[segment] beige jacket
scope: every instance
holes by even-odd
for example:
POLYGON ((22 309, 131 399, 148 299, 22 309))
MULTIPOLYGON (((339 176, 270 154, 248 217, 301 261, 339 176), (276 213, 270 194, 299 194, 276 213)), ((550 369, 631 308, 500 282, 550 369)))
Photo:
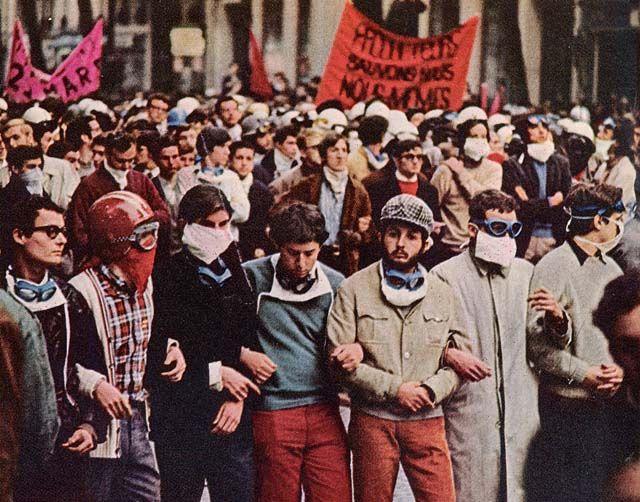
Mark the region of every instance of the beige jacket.
POLYGON ((464 325, 458 316, 460 311, 454 307, 456 300, 450 287, 435 275, 429 274, 427 278, 427 294, 403 316, 402 310, 387 302, 381 291, 380 262, 376 262, 348 278, 342 283, 329 315, 327 327, 330 350, 339 345, 356 342, 362 344, 365 358, 354 373, 341 372, 338 378, 349 390, 354 403, 392 403, 402 382, 418 381, 432 389, 436 407, 457 389, 461 380, 452 369, 442 366, 444 351, 453 334, 459 335, 455 339, 467 340, 459 326, 464 325))

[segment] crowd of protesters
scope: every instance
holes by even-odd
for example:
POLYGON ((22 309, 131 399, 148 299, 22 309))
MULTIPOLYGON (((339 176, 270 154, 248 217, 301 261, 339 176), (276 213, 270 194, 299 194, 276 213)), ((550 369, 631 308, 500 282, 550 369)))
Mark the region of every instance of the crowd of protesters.
POLYGON ((635 209, 640 190, 640 121, 624 100, 592 111, 580 104, 563 113, 511 105, 490 116, 470 102, 460 110, 393 110, 374 98, 345 110, 337 100, 314 105, 303 86, 268 103, 229 93, 208 99, 155 94, 109 103, 88 98, 68 106, 53 98, 24 106, 0 101, 0 501, 200 501, 206 481, 212 501, 322 501, 391 502, 401 463, 416 501, 458 502, 639 500, 636 425, 640 395, 640 271, 640 217, 635 209), (339 408, 351 408, 347 428, 339 408))

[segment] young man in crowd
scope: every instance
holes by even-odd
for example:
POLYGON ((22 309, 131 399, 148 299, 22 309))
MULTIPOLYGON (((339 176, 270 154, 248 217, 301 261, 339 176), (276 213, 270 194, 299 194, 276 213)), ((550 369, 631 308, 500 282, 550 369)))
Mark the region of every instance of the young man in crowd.
POLYGON ((226 95, 219 98, 215 106, 215 113, 218 118, 217 125, 225 129, 233 141, 240 141, 242 134, 242 129, 240 122, 242 115, 239 109, 239 103, 231 96, 226 95))
POLYGON ((274 137, 274 141, 275 147, 266 154, 261 163, 254 171, 254 176, 265 184, 268 185, 277 178, 300 164, 300 154, 297 143, 298 129, 293 126, 285 126, 276 130, 274 137))
POLYGON ((90 173, 93 162, 92 142, 100 135, 101 131, 100 127, 96 119, 92 116, 84 116, 76 119, 68 124, 65 133, 65 140, 77 146, 79 153, 80 168, 79 172, 81 177, 83 177, 90 173))
POLYGON ((168 111, 170 107, 170 102, 169 97, 161 93, 154 93, 147 99, 147 114, 149 121, 156 130, 161 134, 166 134, 168 129, 167 121, 168 111))
POLYGON ((152 151, 156 149, 156 144, 159 140, 161 136, 157 131, 143 131, 136 139, 136 152, 134 169, 139 172, 145 175, 152 180, 158 176, 159 170, 152 155, 152 151))
POLYGON ((433 227, 433 215, 427 205, 415 196, 403 194, 391 199, 382 209, 380 221, 383 258, 347 279, 340 288, 330 313, 327 327, 330 349, 352 343, 360 344, 365 354, 362 362, 353 372, 337 371, 338 380, 348 388, 352 401, 352 413, 349 428, 350 445, 353 453, 354 492, 356 501, 392 501, 400 461, 417 500, 455 501, 450 453, 445 436, 445 425, 441 403, 458 388, 460 379, 452 369, 443 366, 445 350, 453 334, 461 341, 463 325, 455 308, 456 300, 451 288, 420 265, 418 260, 432 245, 429 236, 433 227))
POLYGON ((42 152, 38 146, 32 146, 20 145, 10 150, 7 156, 7 161, 11 174, 10 182, 0 191, 0 225, 6 224, 10 214, 18 203, 27 199, 32 195, 46 196, 42 182, 43 178, 42 165, 42 152))
POLYGON ((525 471, 529 447, 539 427, 537 381, 526 359, 526 332, 527 302, 533 266, 524 260, 515 258, 517 237, 523 226, 516 218, 517 205, 512 197, 496 189, 477 193, 470 201, 469 247, 462 253, 435 267, 433 273, 450 285, 461 306, 466 325, 465 329, 471 348, 471 354, 452 347, 446 351, 445 362, 467 381, 443 406, 458 501, 479 502, 507 500, 525 502, 525 471))
POLYGON ((249 405, 245 399, 249 390, 259 391, 255 384, 240 374, 242 354, 246 354, 247 339, 255 320, 255 302, 229 229, 232 210, 221 191, 212 185, 198 185, 187 192, 180 204, 179 218, 186 224, 182 238, 183 250, 172 257, 158 273, 154 289, 155 321, 150 350, 147 382, 152 401, 151 432, 155 443, 161 480, 162 500, 171 501, 197 502, 201 500, 205 478, 210 488, 210 500, 230 502, 254 501, 253 443, 249 405), (161 378, 168 338, 176 338, 185 357, 187 368, 181 381, 175 383, 161 378))
MULTIPOLYGON (((95 395, 112 418, 108 428, 106 441, 92 452, 89 467, 89 487, 93 499, 99 501, 127 500, 158 501, 160 494, 160 481, 153 452, 147 436, 146 411, 144 381, 147 363, 147 355, 154 315, 151 275, 154 264, 159 225, 151 208, 139 195, 126 191, 115 191, 100 197, 87 212, 87 232, 90 238, 91 259, 88 268, 70 280, 70 284, 83 296, 92 311, 103 352, 107 372, 79 371, 80 389, 87 395, 95 395), (101 393, 106 394, 101 398, 97 397, 101 393)), ((176 342, 170 339, 159 350, 165 354, 164 364, 166 368, 160 376, 171 382, 179 382, 185 370, 184 358, 176 342)))
POLYGON ((438 166, 431 179, 431 184, 437 189, 439 205, 445 225, 439 252, 439 261, 458 255, 469 239, 468 227, 469 219, 469 204, 474 195, 486 189, 500 189, 502 182, 502 169, 500 165, 485 158, 491 152, 488 140, 488 129, 486 112, 476 107, 470 107, 460 111, 458 129, 458 139, 460 158, 451 157, 438 166))
MULTIPOLYGON (((19 472, 14 497, 15 501, 54 500, 83 501, 90 497, 84 484, 86 463, 80 459, 103 441, 107 424, 106 415, 92 398, 78 395, 76 365, 105 374, 106 368, 93 317, 84 299, 69 285, 51 275, 50 269, 61 264, 66 242, 63 211, 48 199, 40 196, 31 196, 15 206, 7 228, 11 232, 4 236, 3 253, 6 265, 1 271, 0 284, 12 297, 26 308, 40 323, 46 346, 47 361, 29 360, 27 364, 45 364, 53 379, 57 416, 59 425, 52 457, 39 465, 34 462, 19 472)), ((37 406, 45 403, 24 403, 28 406, 37 406)))
POLYGON ((362 146, 355 151, 350 153, 348 162, 350 174, 354 175, 360 182, 371 174, 384 168, 390 160, 388 154, 382 151, 382 147, 383 139, 389 125, 388 120, 380 116, 375 115, 363 118, 358 127, 358 137, 362 142, 362 146))
POLYGON ((196 165, 196 151, 195 147, 187 146, 179 146, 179 153, 182 167, 190 167, 196 165))
MULTIPOLYGON (((299 502, 303 486, 307 500, 351 501, 349 454, 345 433, 338 409, 337 392, 329 380, 325 357, 327 316, 337 288, 344 277, 316 261, 321 247, 327 236, 324 218, 315 206, 297 202, 279 208, 270 220, 271 237, 279 250, 278 254, 246 263, 245 268, 257 302, 258 323, 255 345, 273 364, 251 370, 262 382, 262 395, 253 416, 257 498, 259 502, 299 502)), ((352 369, 348 363, 353 360, 348 347, 340 347, 341 364, 352 369)))
POLYGON ((70 233, 70 244, 73 250, 76 268, 79 268, 83 260, 87 258, 89 240, 89 236, 86 228, 89 209, 96 200, 105 194, 118 190, 125 190, 134 193, 143 198, 153 211, 155 220, 161 225, 160 231, 169 233, 170 215, 167 206, 149 178, 133 169, 136 152, 135 141, 131 135, 118 133, 109 137, 107 142, 104 165, 93 173, 83 179, 74 194, 66 216, 70 233))
POLYGON ((211 184, 219 188, 225 195, 229 201, 233 210, 232 221, 232 232, 234 239, 238 241, 239 233, 237 224, 246 222, 250 212, 250 203, 247 195, 237 174, 232 170, 228 168, 230 153, 231 138, 225 129, 211 126, 206 126, 199 135, 197 142, 197 150, 201 159, 200 163, 191 168, 182 169, 178 174, 177 185, 177 197, 178 203, 187 191, 194 186, 201 184, 211 184))
POLYGON ((601 488, 609 470, 618 461, 615 438, 617 407, 611 397, 619 390, 623 374, 622 370, 614 361, 602 331, 593 324, 592 313, 598 304, 608 283, 622 274, 618 265, 607 255, 619 242, 623 231, 624 205, 621 199, 621 189, 606 185, 592 185, 582 183, 572 186, 565 203, 569 216, 567 242, 546 255, 535 267, 531 285, 527 348, 529 358, 540 375, 539 405, 542 433, 543 456, 545 463, 544 487, 546 491, 544 500, 585 502, 600 500, 601 488))
POLYGON ((232 143, 230 147, 231 163, 231 168, 239 177, 250 204, 250 212, 247 221, 238 225, 239 233, 239 246, 243 261, 264 257, 270 247, 266 233, 269 212, 274 202, 273 196, 266 185, 253 177, 254 161, 254 148, 250 142, 244 140, 232 143))
POLYGON ((535 264, 552 249, 563 242, 564 238, 566 219, 563 213, 563 202, 567 195, 572 184, 569 162, 565 157, 555 152, 555 148, 547 119, 542 115, 529 115, 521 135, 526 145, 526 151, 519 156, 508 159, 503 165, 504 177, 501 188, 517 200, 520 207, 518 215, 525 227, 518 239, 518 255, 535 264))

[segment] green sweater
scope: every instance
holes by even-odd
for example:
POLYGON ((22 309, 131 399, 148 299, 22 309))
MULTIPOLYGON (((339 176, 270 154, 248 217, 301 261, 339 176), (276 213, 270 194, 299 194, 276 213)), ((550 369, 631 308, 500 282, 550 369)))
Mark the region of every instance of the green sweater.
POLYGON ((277 410, 309 405, 336 399, 336 392, 329 377, 325 355, 326 345, 326 320, 337 288, 344 278, 341 274, 321 264, 317 264, 326 275, 332 291, 302 302, 287 301, 269 295, 274 279, 274 270, 270 256, 245 263, 244 266, 258 302, 258 316, 257 345, 277 366, 277 370, 269 380, 260 387, 262 393, 259 408, 266 410, 277 410))

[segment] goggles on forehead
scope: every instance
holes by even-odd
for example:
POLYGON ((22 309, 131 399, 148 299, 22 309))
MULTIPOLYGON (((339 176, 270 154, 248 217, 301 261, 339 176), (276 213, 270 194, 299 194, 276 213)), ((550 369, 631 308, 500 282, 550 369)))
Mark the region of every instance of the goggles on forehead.
POLYGON ((537 115, 532 115, 527 118, 528 125, 533 127, 537 126, 541 124, 545 127, 548 128, 549 124, 549 121, 546 116, 539 114, 535 114, 537 115))
POLYGON ((153 221, 148 223, 137 226, 129 236, 114 239, 113 243, 129 242, 133 245, 145 251, 151 251, 156 245, 158 238, 159 222, 153 221))
POLYGON ((621 198, 612 205, 605 207, 594 205, 590 205, 567 208, 565 206, 564 210, 571 218, 578 219, 591 219, 597 216, 601 216, 610 211, 616 213, 622 213, 626 211, 624 203, 621 198))
POLYGON ((501 237, 507 234, 512 238, 515 238, 519 236, 523 229, 523 223, 519 221, 504 220, 497 218, 490 218, 485 220, 472 220, 470 221, 480 227, 482 227, 491 235, 497 237, 501 237))

